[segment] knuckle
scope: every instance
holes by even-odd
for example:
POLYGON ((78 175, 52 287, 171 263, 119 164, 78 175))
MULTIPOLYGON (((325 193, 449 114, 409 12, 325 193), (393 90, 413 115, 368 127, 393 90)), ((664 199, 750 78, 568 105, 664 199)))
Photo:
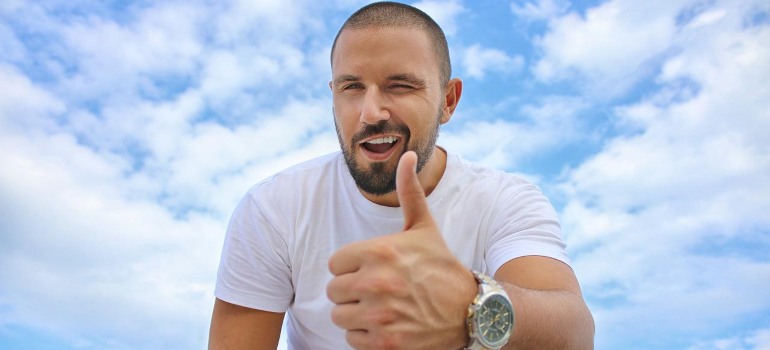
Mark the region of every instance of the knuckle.
POLYGON ((334 279, 333 279, 327 284, 326 289, 326 293, 327 297, 330 301, 334 302, 335 291, 334 290, 334 279))
POLYGON ((330 271, 333 275, 337 275, 336 270, 336 264, 335 260, 336 260, 334 256, 333 256, 328 260, 327 267, 328 271, 330 271))
POLYGON ((393 243, 387 240, 381 239, 379 240, 374 240, 370 247, 369 253, 370 257, 378 261, 388 262, 392 262, 398 260, 399 255, 397 249, 393 243))
POLYGON ((389 350, 398 349, 402 349, 402 343, 401 338, 397 333, 387 332, 389 333, 382 334, 377 340, 374 345, 378 349, 389 350))
POLYGON ((377 295, 400 295, 404 285, 399 279, 386 274, 378 274, 368 278, 360 284, 360 291, 366 294, 377 295))
POLYGON ((343 316, 338 306, 336 306, 332 308, 331 315, 331 319, 334 324, 340 327, 343 321, 343 316))
POLYGON ((346 341, 349 345, 355 349, 361 349, 370 348, 372 347, 367 347, 367 343, 366 345, 362 340, 360 336, 356 336, 356 333, 351 331, 347 331, 346 334, 346 341))
POLYGON ((397 313, 393 310, 389 308, 379 308, 372 311, 369 315, 370 322, 376 325, 381 326, 386 326, 394 323, 397 319, 397 313))
POLYGON ((340 279, 335 277, 327 284, 326 289, 326 293, 328 300, 336 304, 339 302, 341 289, 340 284, 340 279))

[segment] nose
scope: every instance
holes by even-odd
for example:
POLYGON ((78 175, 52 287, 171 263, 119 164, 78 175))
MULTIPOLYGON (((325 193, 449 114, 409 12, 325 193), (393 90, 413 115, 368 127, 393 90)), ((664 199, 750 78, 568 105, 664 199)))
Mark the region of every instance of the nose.
POLYGON ((390 119, 390 113, 387 107, 385 98, 377 87, 370 87, 365 93, 361 109, 360 119, 361 123, 373 125, 378 123, 381 121, 390 119))

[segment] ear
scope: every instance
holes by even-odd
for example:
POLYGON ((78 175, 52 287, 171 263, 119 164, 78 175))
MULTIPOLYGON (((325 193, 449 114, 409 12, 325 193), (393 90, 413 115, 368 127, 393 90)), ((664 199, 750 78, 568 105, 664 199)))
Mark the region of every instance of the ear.
POLYGON ((328 83, 328 85, 330 89, 333 92, 334 91, 333 86, 333 81, 330 80, 328 83))
POLYGON ((455 78, 450 80, 447 84, 445 91, 445 102, 442 115, 440 122, 443 124, 447 123, 451 118, 458 104, 462 94, 462 86, 463 84, 461 78, 455 78))

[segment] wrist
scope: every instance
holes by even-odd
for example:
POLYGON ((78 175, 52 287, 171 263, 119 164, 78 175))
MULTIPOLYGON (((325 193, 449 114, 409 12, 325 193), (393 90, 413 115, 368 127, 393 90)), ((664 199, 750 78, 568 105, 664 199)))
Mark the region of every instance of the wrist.
POLYGON ((473 274, 478 284, 478 294, 468 308, 467 327, 470 341, 465 349, 475 350, 490 349, 495 350, 500 349, 507 344, 512 334, 514 322, 514 310, 510 299, 507 293, 499 283, 490 277, 474 271, 473 274))
POLYGON ((459 304, 457 308, 456 334, 450 348, 457 349, 465 349, 471 341, 467 324, 469 308, 478 295, 479 288, 478 283, 471 270, 469 270, 463 267, 462 271, 461 280, 462 282, 458 289, 457 295, 461 296, 459 304))

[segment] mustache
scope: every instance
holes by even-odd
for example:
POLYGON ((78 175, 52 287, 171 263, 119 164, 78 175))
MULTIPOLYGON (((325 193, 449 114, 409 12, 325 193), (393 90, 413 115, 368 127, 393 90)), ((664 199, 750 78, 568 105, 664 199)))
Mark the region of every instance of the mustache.
POLYGON ((394 123, 388 120, 383 120, 375 124, 367 124, 358 132, 352 137, 352 145, 358 144, 362 140, 375 135, 389 133, 402 135, 407 141, 410 136, 410 130, 406 125, 394 123))

